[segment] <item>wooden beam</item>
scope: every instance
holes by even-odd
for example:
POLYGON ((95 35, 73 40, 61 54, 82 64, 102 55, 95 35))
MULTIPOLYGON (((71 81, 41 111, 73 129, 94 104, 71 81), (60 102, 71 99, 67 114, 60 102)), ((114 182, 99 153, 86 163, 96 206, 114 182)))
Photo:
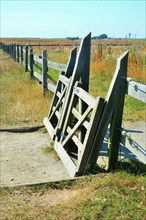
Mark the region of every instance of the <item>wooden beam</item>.
MULTIPOLYGON (((73 72, 70 82, 70 84, 68 88, 68 90, 66 94, 63 108, 60 120, 59 121, 58 127, 58 131, 65 130, 67 126, 66 121, 68 121, 69 116, 72 106, 70 105, 70 101, 72 94, 73 88, 76 82, 80 80, 82 72, 85 67, 84 66, 86 62, 86 60, 88 64, 88 59, 89 55, 87 55, 87 61, 86 59, 86 55, 87 51, 90 52, 91 34, 90 32, 87 36, 82 39, 78 54, 77 55, 77 56, 73 72)), ((87 85, 85 85, 85 90, 87 87, 87 85)), ((59 134, 58 132, 58 137, 56 138, 59 138, 59 134)))
POLYGON ((120 145, 121 129, 122 120, 124 105, 125 94, 126 86, 127 69, 128 57, 128 53, 123 60, 121 66, 121 76, 119 80, 119 82, 117 82, 117 95, 116 93, 115 104, 112 119, 110 127, 109 141, 108 148, 108 153, 107 164, 106 168, 107 170, 111 169, 115 169, 117 167, 119 150, 120 145))
POLYGON ((47 63, 47 50, 43 50, 45 51, 42 51, 42 86, 43 94, 44 96, 47 89, 47 70, 48 72, 47 63))
POLYGON ((94 166, 95 168, 96 163, 100 150, 102 146, 102 143, 104 139, 105 134, 112 117, 114 109, 115 104, 115 100, 117 92, 117 89, 119 85, 119 81, 123 75, 123 63, 125 69, 125 60, 129 59, 128 58, 128 51, 127 51, 124 53, 118 58, 117 63, 116 69, 114 75, 108 92, 106 97, 104 110, 102 115, 101 120, 98 127, 95 138, 93 144, 89 159, 88 164, 90 164, 91 170, 94 166))
POLYGON ((127 94, 132 97, 142 102, 146 103, 146 84, 143 84, 145 83, 135 81, 130 78, 127 78, 126 94, 127 94))
POLYGON ((66 64, 62 64, 50 61, 48 61, 48 67, 61 71, 64 71, 65 73, 67 66, 66 64))
POLYGON ((29 71, 28 70, 28 46, 26 46, 25 49, 25 72, 29 71))

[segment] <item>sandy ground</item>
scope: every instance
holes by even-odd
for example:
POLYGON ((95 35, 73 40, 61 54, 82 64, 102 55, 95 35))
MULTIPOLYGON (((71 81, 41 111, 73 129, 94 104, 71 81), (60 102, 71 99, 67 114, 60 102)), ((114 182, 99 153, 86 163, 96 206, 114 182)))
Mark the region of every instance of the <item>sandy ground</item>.
POLYGON ((44 133, 37 131, 38 132, 24 133, 19 133, 1 132, 1 171, 0 175, 1 181, 1 186, 18 185, 23 185, 39 183, 46 182, 56 181, 64 179, 69 179, 70 177, 67 172, 65 168, 60 160, 56 160, 53 153, 45 154, 43 150, 44 147, 49 146, 50 142, 48 133, 44 133))
MULTIPOLYGON (((54 153, 45 154, 43 150, 46 146, 49 146, 51 141, 49 137, 48 133, 44 133, 41 131, 34 131, 36 132, 23 133, 0 132, 1 143, 0 162, 0 177, 1 183, 0 181, 1 186, 6 186, 23 185, 41 183, 46 182, 59 181, 59 180, 72 179, 66 170, 66 169, 61 161, 54 158, 54 153)), ((139 142, 142 146, 146 145, 146 141, 145 137, 146 131, 146 122, 138 122, 134 124, 127 124, 123 125, 130 131, 135 131, 134 136, 137 136, 139 142)), ((105 158, 107 151, 107 143, 106 139, 105 139, 100 155, 98 162, 104 164, 106 162, 105 158)), ((130 158, 134 158, 135 156, 125 148, 121 147, 120 150, 120 154, 121 158, 125 157, 130 158)))

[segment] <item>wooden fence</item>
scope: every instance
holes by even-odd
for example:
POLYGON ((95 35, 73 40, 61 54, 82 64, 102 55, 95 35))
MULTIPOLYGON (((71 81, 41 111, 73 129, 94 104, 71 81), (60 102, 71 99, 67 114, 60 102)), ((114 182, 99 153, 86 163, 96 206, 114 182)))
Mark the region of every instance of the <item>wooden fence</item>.
MULTIPOLYGON (((1 49, 8 54, 17 62, 18 62, 22 63, 25 67, 25 72, 30 72, 30 77, 31 79, 35 78, 38 79, 39 82, 42 83, 43 93, 44 94, 46 90, 49 90, 54 93, 55 92, 55 88, 56 86, 51 83, 51 78, 49 75, 49 68, 52 68, 59 71, 69 74, 68 72, 71 71, 73 71, 72 66, 73 64, 74 66, 74 52, 71 52, 71 54, 68 63, 69 61, 70 65, 66 64, 62 64, 54 62, 47 60, 47 50, 42 51, 42 53, 39 57, 34 54, 33 55, 33 50, 29 45, 13 44, 7 45, 1 42, 1 49), (42 72, 41 74, 35 71, 34 68, 36 63, 39 64, 37 63, 41 64, 41 68, 42 72), (68 69, 66 72, 66 68, 68 67, 68 69)), ((35 45, 30 45, 33 46, 37 46, 35 45)))
POLYGON ((146 103, 146 85, 135 81, 127 77, 128 50, 118 58, 116 68, 109 90, 105 99, 101 97, 94 98, 88 93, 89 85, 90 48, 91 46, 91 33, 86 36, 82 40, 77 54, 77 48, 72 49, 67 65, 59 64, 47 60, 47 50, 43 51, 41 58, 34 55, 32 49, 28 53, 28 46, 25 46, 25 51, 22 45, 2 45, 2 49, 13 57, 17 61, 22 62, 25 66, 25 70, 30 72, 30 78, 34 77, 41 81, 43 86, 43 93, 47 89, 51 90, 54 94, 51 106, 47 116, 44 119, 44 123, 47 130, 54 143, 54 147, 65 166, 72 177, 84 174, 95 167, 107 130, 110 124, 107 157, 107 165, 106 169, 114 169, 117 165, 119 153, 119 147, 121 143, 131 151, 141 161, 146 164, 146 146, 140 146, 136 140, 131 139, 124 128, 122 128, 122 120, 125 95, 126 94, 146 103), (54 68, 61 71, 56 86, 49 83, 48 67, 54 68), (34 71, 34 62, 39 62, 42 66, 42 75, 34 71))

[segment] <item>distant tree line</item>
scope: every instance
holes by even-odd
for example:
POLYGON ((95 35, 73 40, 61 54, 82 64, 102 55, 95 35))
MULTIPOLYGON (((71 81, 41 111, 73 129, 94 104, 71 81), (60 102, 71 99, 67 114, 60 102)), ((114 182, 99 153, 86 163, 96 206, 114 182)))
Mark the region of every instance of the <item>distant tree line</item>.
POLYGON ((78 37, 68 37, 65 39, 70 40, 77 40, 81 39, 77 36, 78 37))
POLYGON ((102 35, 92 37, 92 39, 105 39, 109 37, 105 34, 100 34, 102 35))
MULTIPOLYGON (((109 37, 105 34, 102 34, 98 36, 93 36, 92 39, 107 39, 109 37)), ((77 36, 78 37, 68 37, 65 39, 70 40, 77 40, 81 39, 77 36)))

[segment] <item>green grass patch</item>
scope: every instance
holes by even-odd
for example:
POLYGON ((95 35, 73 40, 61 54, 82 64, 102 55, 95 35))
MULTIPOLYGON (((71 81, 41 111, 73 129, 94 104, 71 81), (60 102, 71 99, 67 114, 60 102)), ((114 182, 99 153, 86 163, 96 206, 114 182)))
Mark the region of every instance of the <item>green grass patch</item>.
POLYGON ((43 147, 42 149, 43 153, 47 155, 53 153, 53 159, 56 161, 60 160, 60 159, 54 148, 54 142, 51 142, 49 145, 48 147, 48 145, 43 147))
POLYGON ((102 174, 87 176, 72 181, 70 180, 53 183, 46 183, 37 185, 5 188, 1 188, 1 216, 5 219, 37 219, 35 220, 44 219, 74 220, 78 219, 85 220, 96 220, 94 219, 106 220, 121 219, 119 220, 131 219, 144 220, 146 216, 146 203, 145 201, 146 177, 142 175, 138 174, 136 176, 128 172, 120 170, 114 173, 102 174))
MULTIPOLYGON (((146 104, 138 100, 127 95, 125 97, 124 110, 123 119, 126 121, 131 121, 146 120, 146 104)), ((111 81, 113 76, 111 72, 108 76, 104 74, 102 75, 93 75, 93 73, 90 77, 90 85, 89 90, 90 94, 94 96, 95 97, 100 96, 104 98, 106 98, 107 93, 109 89, 111 81)))

